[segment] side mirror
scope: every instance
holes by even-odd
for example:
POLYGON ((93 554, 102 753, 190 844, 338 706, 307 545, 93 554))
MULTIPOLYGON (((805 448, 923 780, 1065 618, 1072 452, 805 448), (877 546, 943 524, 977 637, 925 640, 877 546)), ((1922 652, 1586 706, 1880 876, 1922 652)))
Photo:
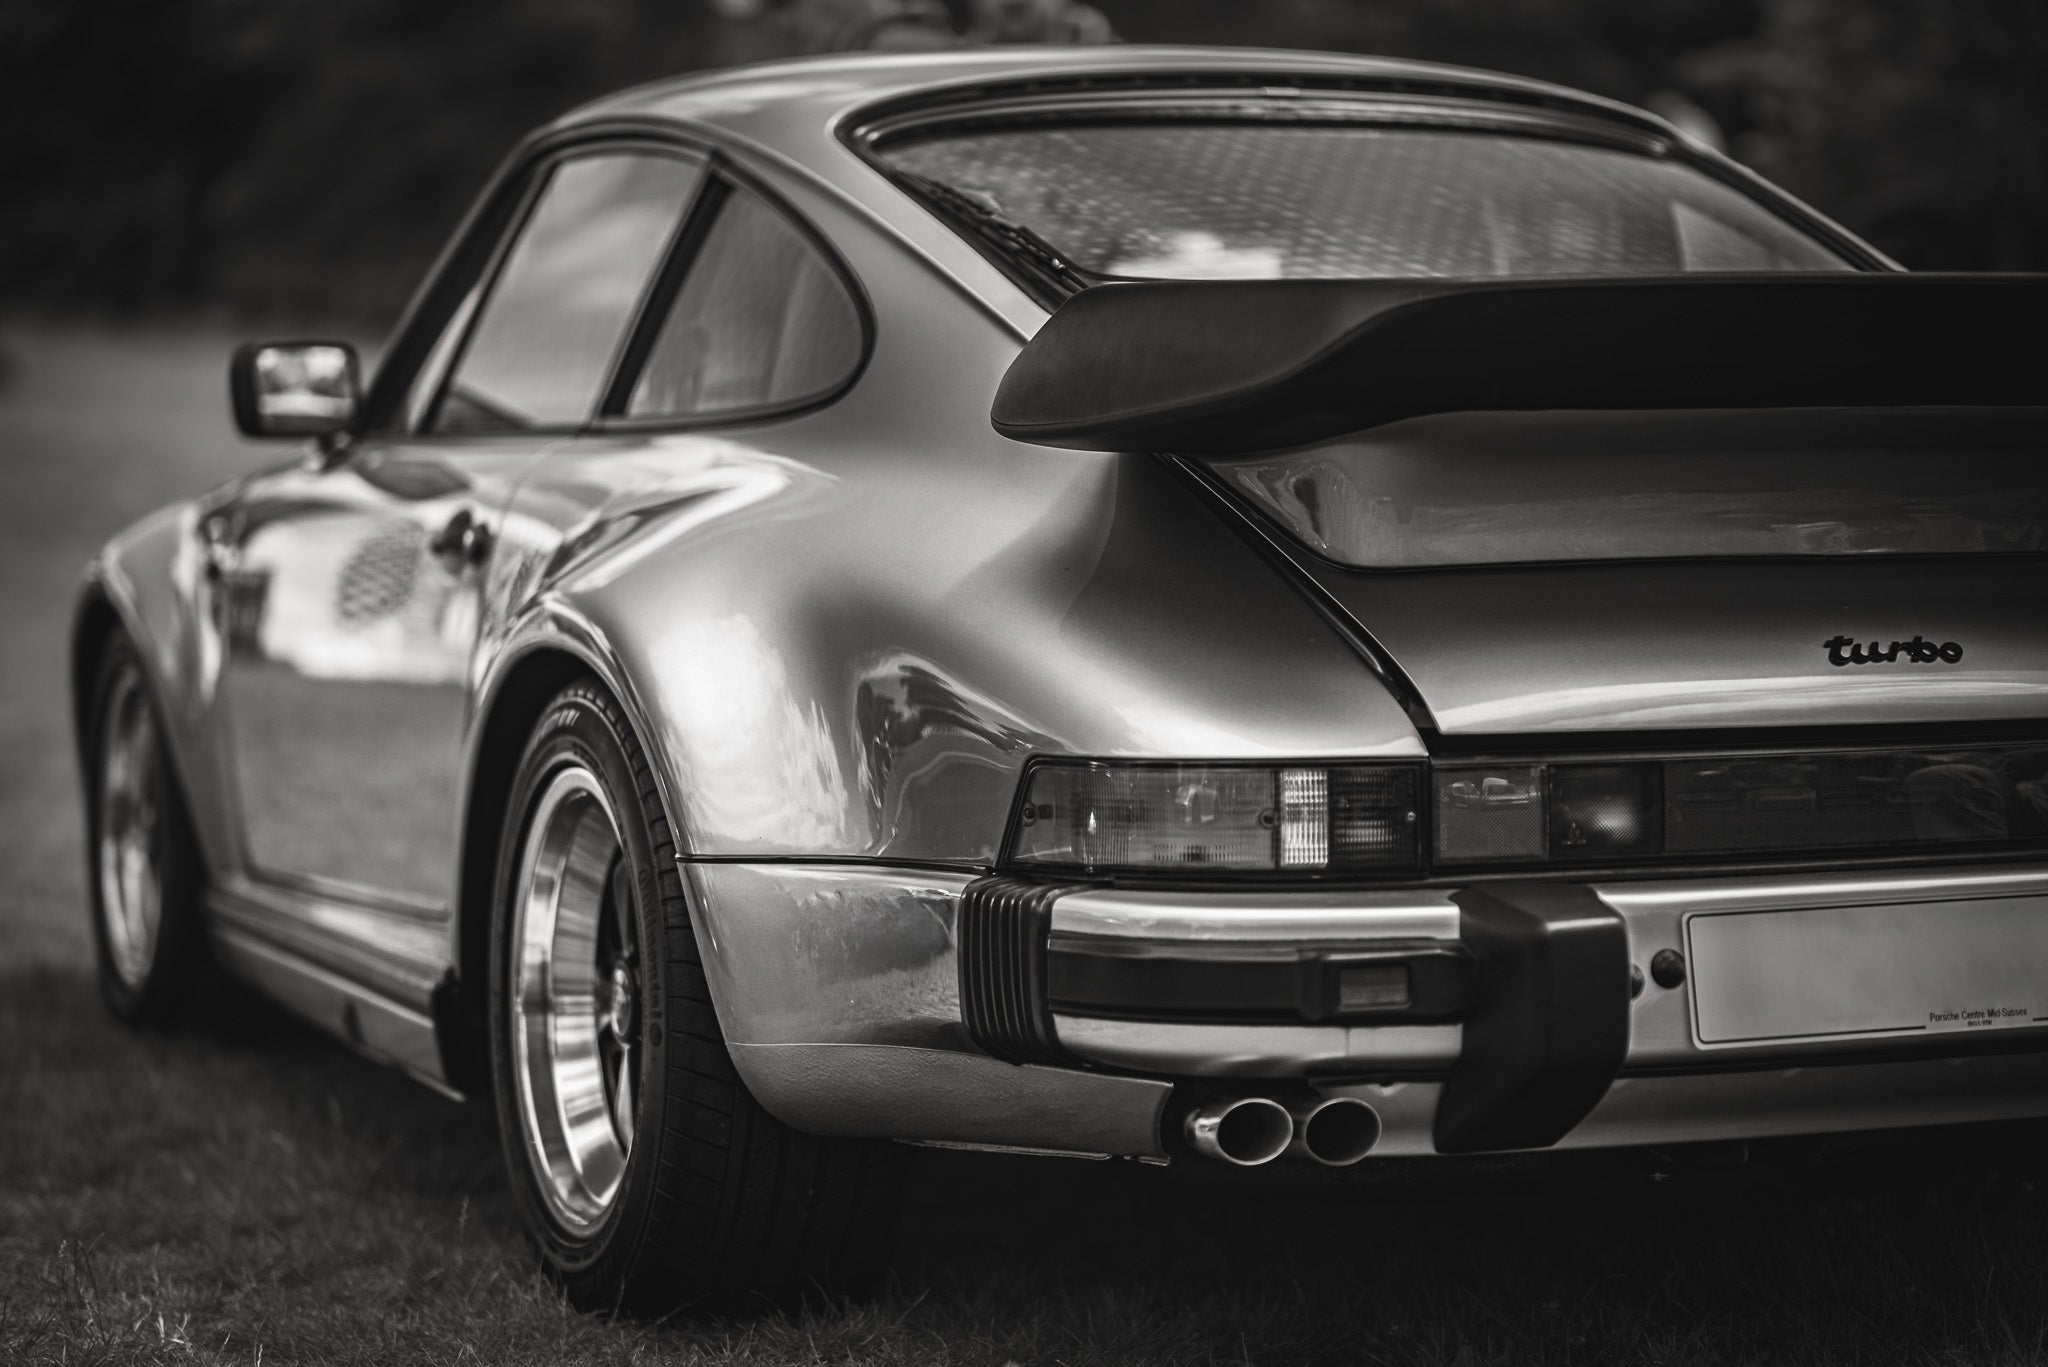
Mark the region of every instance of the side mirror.
POLYGON ((350 431, 357 417, 360 400, 359 366, 353 346, 332 342, 275 342, 243 344, 233 354, 230 371, 230 395, 236 426, 244 435, 262 438, 329 437, 350 431))

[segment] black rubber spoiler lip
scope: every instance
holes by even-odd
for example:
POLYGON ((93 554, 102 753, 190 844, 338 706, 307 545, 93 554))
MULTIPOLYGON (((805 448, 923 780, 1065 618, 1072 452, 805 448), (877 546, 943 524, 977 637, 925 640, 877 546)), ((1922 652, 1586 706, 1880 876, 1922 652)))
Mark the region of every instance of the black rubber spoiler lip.
POLYGON ((1412 280, 1154 282, 1101 285, 1069 297, 1020 353, 997 389, 991 421, 1007 437, 1035 444, 1089 450, 1227 454, 1300 445, 1427 414, 1468 411, 2031 405, 2048 402, 2048 374, 2040 367, 2042 319, 2048 318, 2048 275, 1829 272, 1506 281, 1412 280))

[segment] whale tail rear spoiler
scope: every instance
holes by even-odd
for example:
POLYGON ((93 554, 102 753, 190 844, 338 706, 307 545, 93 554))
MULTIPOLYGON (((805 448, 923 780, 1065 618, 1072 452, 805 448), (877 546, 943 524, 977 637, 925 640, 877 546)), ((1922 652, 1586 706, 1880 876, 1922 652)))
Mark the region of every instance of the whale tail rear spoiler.
POLYGON ((1223 455, 1300 445, 1428 414, 1471 411, 1741 409, 1805 407, 2028 406, 2048 403, 2048 373, 2040 366, 2048 276, 1840 272, 1512 281, 1323 280, 1124 283, 1089 288, 1065 301, 1021 352, 1002 381, 991 414, 996 430, 1017 441, 1077 449, 1223 455))

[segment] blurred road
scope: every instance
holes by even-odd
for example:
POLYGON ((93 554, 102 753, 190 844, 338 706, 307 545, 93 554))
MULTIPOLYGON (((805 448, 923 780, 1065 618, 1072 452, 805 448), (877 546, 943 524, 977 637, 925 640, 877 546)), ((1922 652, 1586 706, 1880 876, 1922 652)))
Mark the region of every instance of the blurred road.
POLYGON ((91 951, 84 911, 79 803, 66 696, 65 642, 78 573, 97 547, 122 526, 155 507, 277 458, 278 448, 242 442, 231 430, 225 383, 227 356, 240 335, 218 325, 83 326, 38 324, 0 320, 0 969, 34 963, 83 966, 91 951))

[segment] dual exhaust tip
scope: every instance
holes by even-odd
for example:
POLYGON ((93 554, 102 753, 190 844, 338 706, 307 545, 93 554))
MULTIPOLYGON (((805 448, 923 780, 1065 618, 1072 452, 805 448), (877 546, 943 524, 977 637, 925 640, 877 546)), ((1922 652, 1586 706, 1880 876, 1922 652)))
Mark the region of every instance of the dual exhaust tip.
POLYGON ((1368 1103, 1352 1097, 1307 1097, 1284 1102, 1259 1095, 1212 1099, 1188 1113, 1185 1124, 1187 1139, 1198 1153, 1238 1166, 1259 1166, 1286 1155, 1333 1167, 1349 1166, 1362 1160, 1378 1142, 1382 1127, 1378 1114, 1368 1103))

